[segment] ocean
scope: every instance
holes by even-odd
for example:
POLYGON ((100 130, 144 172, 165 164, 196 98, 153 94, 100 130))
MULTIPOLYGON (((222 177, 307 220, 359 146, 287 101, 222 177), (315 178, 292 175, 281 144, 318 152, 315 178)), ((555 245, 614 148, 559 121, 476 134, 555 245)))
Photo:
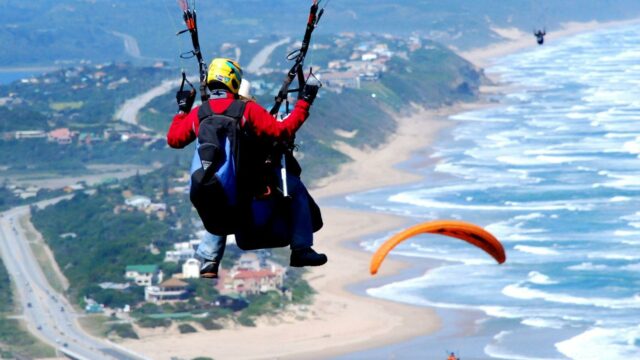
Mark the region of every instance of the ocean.
POLYGON ((47 70, 51 72, 51 68, 44 68, 23 69, 19 70, 5 69, 0 69, 0 85, 7 85, 15 81, 39 75, 47 70))
MULTIPOLYGON (((432 157, 438 159, 437 166, 419 170, 425 177, 422 183, 355 194, 346 199, 353 206, 412 217, 416 222, 434 219, 460 219, 482 225, 502 241, 507 251, 507 263, 498 266, 488 255, 463 241, 439 236, 420 236, 402 245, 394 253, 446 262, 421 276, 366 290, 369 295, 418 305, 433 306, 444 316, 445 326, 440 334, 415 340, 394 351, 395 358, 414 358, 416 348, 431 348, 443 358, 446 350, 462 349, 462 359, 640 359, 640 48, 640 25, 630 25, 575 36, 502 58, 486 70, 511 85, 509 94, 499 97, 496 106, 450 117, 457 124, 434 144, 432 157), (467 309, 478 313, 472 336, 449 336, 453 329, 445 323, 467 309)), ((390 233, 363 242, 361 246, 373 251, 390 233)))

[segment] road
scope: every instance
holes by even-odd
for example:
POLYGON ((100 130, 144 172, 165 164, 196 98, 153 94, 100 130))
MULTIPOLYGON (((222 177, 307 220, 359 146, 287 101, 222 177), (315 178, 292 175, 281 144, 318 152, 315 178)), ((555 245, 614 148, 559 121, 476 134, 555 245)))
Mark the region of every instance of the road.
POLYGON ((142 58, 140 49, 139 48, 137 40, 133 36, 115 31, 110 32, 116 36, 121 38, 124 43, 125 52, 132 57, 138 59, 142 58))
POLYGON ((259 73, 271 56, 271 55, 276 48, 289 42, 291 38, 286 38, 273 43, 266 46, 257 53, 252 60, 246 67, 246 71, 250 73, 259 73))
MULTIPOLYGON (((159 85, 140 95, 125 102, 116 113, 114 119, 134 125, 139 126, 145 130, 151 130, 138 124, 138 115, 140 111, 156 97, 161 96, 178 87, 181 82, 177 80, 165 80, 159 85)), ((275 49, 280 46, 289 42, 291 38, 285 38, 266 46, 258 52, 246 68, 248 72, 255 73, 259 72, 266 63, 275 49)), ((199 83, 199 77, 188 78, 193 83, 199 83)), ((238 52, 236 55, 239 56, 238 52)))
MULTIPOLYGON (((180 82, 176 80, 165 80, 159 85, 136 97, 126 101, 116 113, 114 117, 118 120, 131 124, 139 126, 137 117, 139 112, 150 102, 156 97, 161 96, 178 87, 180 82)), ((141 126, 144 130, 150 130, 146 128, 141 126)))
MULTIPOLYGON (((7 270, 15 282, 18 296, 22 304, 23 312, 21 317, 27 324, 29 331, 70 358, 92 360, 132 359, 136 360, 145 358, 107 341, 103 341, 92 337, 84 332, 77 322, 79 316, 64 296, 53 289, 47 281, 30 247, 24 230, 20 225, 19 219, 30 211, 28 206, 22 206, 0 213, 0 253, 7 270)), ((45 206, 59 200, 58 199, 41 202, 39 206, 45 206)))

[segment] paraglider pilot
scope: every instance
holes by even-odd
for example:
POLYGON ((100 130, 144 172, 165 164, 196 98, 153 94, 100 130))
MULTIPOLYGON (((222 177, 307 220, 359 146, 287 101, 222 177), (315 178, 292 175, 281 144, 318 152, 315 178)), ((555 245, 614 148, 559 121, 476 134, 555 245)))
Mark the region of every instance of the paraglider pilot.
MULTIPOLYGON (((319 84, 307 83, 300 93, 294 109, 283 121, 279 121, 260 105, 252 101, 241 101, 238 96, 243 71, 237 62, 229 59, 218 58, 213 60, 208 68, 207 85, 211 93, 211 98, 201 106, 191 109, 195 100, 195 91, 179 91, 176 96, 179 111, 174 117, 167 135, 168 144, 173 148, 183 148, 195 140, 197 149, 192 168, 190 197, 208 232, 214 235, 206 237, 208 246, 219 248, 227 235, 235 234, 238 247, 256 249, 261 247, 260 242, 284 244, 290 244, 291 250, 290 265, 295 267, 320 266, 327 262, 326 255, 317 253, 312 249, 314 232, 322 226, 320 211, 300 179, 301 168, 290 153, 286 160, 287 172, 286 183, 290 197, 284 198, 279 190, 284 184, 279 184, 281 163, 272 159, 279 159, 283 152, 276 144, 290 140, 305 121, 319 89, 319 84)), ((204 259, 200 273, 204 277, 217 277, 219 259, 204 259)))
POLYGON ((534 35, 536 38, 538 45, 543 45, 544 43, 544 37, 546 34, 546 30, 543 29, 541 30, 534 31, 534 35))

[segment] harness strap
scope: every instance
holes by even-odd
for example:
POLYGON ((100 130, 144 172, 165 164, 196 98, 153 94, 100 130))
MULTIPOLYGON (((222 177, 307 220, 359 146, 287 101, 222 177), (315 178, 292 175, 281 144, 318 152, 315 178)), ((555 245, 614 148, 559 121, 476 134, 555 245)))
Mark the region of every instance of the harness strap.
POLYGON ((236 99, 229 105, 225 111, 219 114, 214 112, 211 107, 209 101, 202 103, 199 109, 198 114, 199 119, 202 120, 211 116, 218 115, 226 116, 240 121, 243 117, 246 105, 246 102, 236 99))

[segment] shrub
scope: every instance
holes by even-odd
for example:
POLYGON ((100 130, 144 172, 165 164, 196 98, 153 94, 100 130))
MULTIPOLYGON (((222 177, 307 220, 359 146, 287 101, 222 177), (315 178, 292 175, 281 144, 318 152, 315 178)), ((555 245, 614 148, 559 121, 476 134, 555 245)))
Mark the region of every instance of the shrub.
POLYGON ((248 327, 255 327, 256 325, 252 318, 243 312, 237 319, 239 323, 243 326, 248 327))
POLYGON ((196 320, 207 330, 218 330, 223 329, 223 326, 213 321, 213 319, 209 318, 205 318, 201 319, 196 320))
POLYGON ((140 327, 147 328, 165 327, 169 327, 172 323, 171 320, 167 319, 156 319, 148 317, 143 317, 137 321, 137 323, 140 327))
POLYGON ((181 334, 192 333, 198 332, 197 331, 192 325, 188 324, 184 323, 186 324, 180 324, 178 327, 179 330, 181 334))
POLYGON ((134 330, 131 324, 113 324, 107 332, 107 334, 115 333, 118 337, 124 338, 139 339, 139 337, 135 331, 134 330))

